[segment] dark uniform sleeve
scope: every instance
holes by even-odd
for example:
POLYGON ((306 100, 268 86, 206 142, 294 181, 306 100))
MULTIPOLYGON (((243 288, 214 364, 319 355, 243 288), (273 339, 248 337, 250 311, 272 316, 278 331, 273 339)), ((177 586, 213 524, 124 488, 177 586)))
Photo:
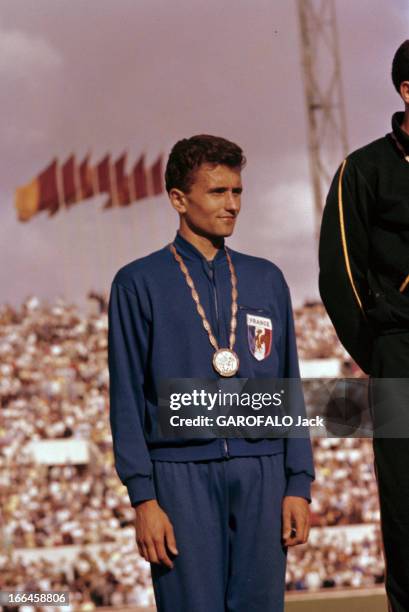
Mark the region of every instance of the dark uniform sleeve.
POLYGON ((373 197, 363 176, 351 159, 347 158, 339 168, 332 182, 324 210, 320 234, 319 251, 319 288, 321 297, 341 343, 365 373, 370 373, 370 363, 372 350, 373 332, 365 314, 365 303, 369 296, 368 273, 370 234, 370 219, 373 212, 373 197))
MULTIPOLYGON (((285 439, 286 445, 286 450, 285 465, 287 477, 287 484, 285 495, 303 497, 311 503, 311 484, 315 477, 312 454, 311 442, 309 437, 290 437, 285 439)), ((299 379, 300 376, 297 349, 293 315, 290 292, 285 282, 286 301, 285 344, 283 378, 299 379)), ((297 402, 297 414, 304 414, 305 409, 300 386, 301 397, 297 402)), ((296 394, 299 389, 295 389, 296 394)))
POLYGON ((108 311, 108 360, 110 379, 109 389, 110 395, 110 422, 113 440, 115 467, 121 481, 127 488, 131 504, 156 497, 152 477, 152 466, 143 430, 145 402, 143 389, 144 375, 148 350, 149 322, 144 315, 140 300, 133 292, 114 280, 111 287, 108 311))

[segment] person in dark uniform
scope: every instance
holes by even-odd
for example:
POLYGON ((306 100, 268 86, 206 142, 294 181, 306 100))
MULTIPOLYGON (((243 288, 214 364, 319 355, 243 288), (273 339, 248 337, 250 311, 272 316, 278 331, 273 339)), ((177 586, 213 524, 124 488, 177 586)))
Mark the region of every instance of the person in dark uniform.
POLYGON ((390 608, 394 611, 409 611, 409 465, 408 386, 405 382, 409 372, 409 39, 397 49, 392 65, 392 82, 404 103, 404 112, 395 112, 392 117, 392 131, 348 155, 336 173, 329 191, 322 219, 319 250, 319 284, 321 296, 341 342, 365 373, 370 375, 370 394, 375 426, 373 443, 376 473, 380 498, 381 520, 386 569, 386 587, 390 608))
POLYGON ((245 255, 226 247, 224 239, 232 234, 240 210, 242 188, 241 171, 246 160, 240 147, 222 138, 208 135, 199 135, 177 142, 170 153, 166 170, 166 186, 171 203, 181 219, 179 229, 172 243, 149 255, 126 264, 116 274, 112 282, 109 303, 108 359, 110 378, 110 415, 116 470, 127 490, 136 514, 136 536, 139 552, 150 564, 158 612, 282 612, 284 603, 286 548, 308 540, 310 488, 314 475, 310 438, 222 438, 170 440, 157 434, 159 380, 173 378, 299 378, 299 372, 290 292, 281 270, 268 260, 245 255))

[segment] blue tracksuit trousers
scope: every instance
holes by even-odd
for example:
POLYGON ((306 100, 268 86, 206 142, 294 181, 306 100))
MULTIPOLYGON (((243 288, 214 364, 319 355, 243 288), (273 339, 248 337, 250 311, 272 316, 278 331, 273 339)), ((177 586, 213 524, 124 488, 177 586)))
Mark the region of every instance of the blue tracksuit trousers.
POLYGON ((158 612, 283 612, 284 606, 286 552, 281 543, 281 505, 286 483, 283 452, 274 455, 251 457, 233 457, 226 459, 192 462, 153 461, 153 474, 158 503, 168 515, 173 525, 179 554, 174 558, 174 567, 170 569, 158 564, 151 564, 151 571, 158 612))

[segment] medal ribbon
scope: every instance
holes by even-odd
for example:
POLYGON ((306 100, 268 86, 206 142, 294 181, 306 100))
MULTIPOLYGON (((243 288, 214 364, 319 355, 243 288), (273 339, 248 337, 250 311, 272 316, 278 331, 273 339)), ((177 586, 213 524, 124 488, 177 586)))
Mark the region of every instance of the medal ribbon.
MULTIPOLYGON (((196 305, 197 311, 202 320, 203 326, 207 333, 210 342, 216 351, 219 350, 218 342, 212 332, 211 327, 206 317, 193 281, 185 264, 182 258, 178 253, 173 243, 170 248, 185 277, 187 284, 191 290, 192 297, 196 305)), ((229 345, 230 350, 232 351, 235 343, 237 322, 237 300, 238 296, 237 287, 237 278, 233 264, 230 255, 225 246, 224 248, 230 271, 232 289, 231 294, 232 303, 231 308, 231 315, 229 345)))

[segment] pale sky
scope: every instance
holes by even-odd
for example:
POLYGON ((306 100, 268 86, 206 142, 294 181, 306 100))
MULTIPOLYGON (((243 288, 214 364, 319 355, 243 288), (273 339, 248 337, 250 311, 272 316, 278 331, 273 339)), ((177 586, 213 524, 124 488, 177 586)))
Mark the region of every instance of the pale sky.
MULTIPOLYGON (((18 306, 26 296, 34 294, 51 301, 60 294, 83 306, 88 289, 108 290, 115 272, 124 264, 163 246, 173 239, 179 220, 163 194, 123 209, 101 212, 101 199, 88 200, 50 218, 43 213, 24 224, 17 221, 13 198, 15 188, 37 175, 57 154, 62 161, 73 151, 79 160, 90 149, 96 162, 108 151, 115 157, 127 148, 131 163, 144 150, 149 163, 162 151, 167 155, 176 140, 198 133, 211 133, 229 138, 242 146, 249 162, 243 174, 242 210, 233 237, 226 242, 234 249, 270 259, 282 268, 291 289, 294 305, 317 297, 317 261, 307 145, 307 131, 298 25, 295 0, 79 0, 0 0, 0 123, 0 240, 2 301, 18 306)), ((409 34, 409 2, 405 0, 336 0, 350 151, 389 132, 391 114, 403 106, 390 81, 390 67, 394 51, 409 34)))

